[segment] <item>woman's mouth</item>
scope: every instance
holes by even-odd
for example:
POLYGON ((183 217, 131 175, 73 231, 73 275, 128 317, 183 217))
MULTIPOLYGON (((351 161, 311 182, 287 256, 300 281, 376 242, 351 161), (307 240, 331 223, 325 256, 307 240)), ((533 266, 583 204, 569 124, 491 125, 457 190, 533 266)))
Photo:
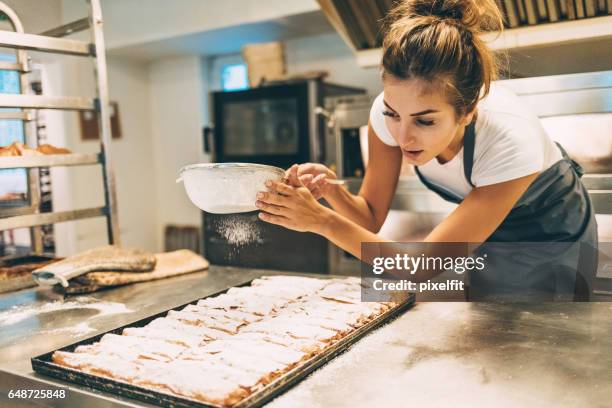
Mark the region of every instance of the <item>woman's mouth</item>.
POLYGON ((402 152, 405 158, 411 160, 417 160, 424 151, 425 150, 410 150, 402 149, 402 152))

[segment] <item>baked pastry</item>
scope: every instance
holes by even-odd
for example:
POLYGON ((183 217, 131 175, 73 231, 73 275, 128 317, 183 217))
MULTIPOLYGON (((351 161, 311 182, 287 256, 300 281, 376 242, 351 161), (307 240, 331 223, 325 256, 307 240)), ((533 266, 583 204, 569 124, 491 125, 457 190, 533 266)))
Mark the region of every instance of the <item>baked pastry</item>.
POLYGON ((124 329, 122 335, 106 334, 97 343, 77 347, 73 353, 55 352, 52 361, 64 366, 163 392, 221 406, 231 406, 290 370, 303 363, 385 311, 393 305, 374 302, 361 302, 360 281, 354 278, 342 279, 323 279, 289 276, 268 276, 253 280, 251 286, 229 289, 225 294, 201 300, 182 309, 169 311, 166 316, 155 319, 142 327, 129 327, 124 329))

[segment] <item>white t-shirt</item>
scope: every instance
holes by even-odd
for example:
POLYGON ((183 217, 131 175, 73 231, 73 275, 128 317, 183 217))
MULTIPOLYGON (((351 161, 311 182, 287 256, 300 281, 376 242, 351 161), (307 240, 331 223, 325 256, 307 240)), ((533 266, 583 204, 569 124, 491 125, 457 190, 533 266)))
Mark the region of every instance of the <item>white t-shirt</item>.
MULTIPOLYGON (((479 187, 503 182, 546 170, 561 159, 562 155, 558 147, 546 133, 537 116, 527 110, 517 96, 510 90, 498 84, 492 84, 488 96, 479 102, 475 130, 476 136, 471 180, 474 185, 479 187)), ((463 147, 453 159, 443 164, 434 159, 419 167, 422 176, 431 183, 463 198, 471 191, 472 187, 465 178, 463 164, 463 147)), ((388 130, 382 112, 386 109, 383 102, 383 92, 374 101, 370 114, 370 122, 374 131, 382 142, 391 146, 398 146, 388 130)))

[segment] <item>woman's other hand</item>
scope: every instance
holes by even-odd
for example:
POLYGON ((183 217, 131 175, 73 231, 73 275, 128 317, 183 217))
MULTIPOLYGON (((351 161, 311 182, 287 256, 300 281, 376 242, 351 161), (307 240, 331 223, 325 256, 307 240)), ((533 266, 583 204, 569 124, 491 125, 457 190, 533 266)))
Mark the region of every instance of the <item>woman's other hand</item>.
POLYGON ((337 186, 327 182, 327 180, 337 178, 336 174, 330 169, 323 164, 313 163, 306 163, 298 165, 294 165, 286 171, 285 177, 288 178, 292 172, 296 172, 298 178, 302 186, 306 187, 311 193, 316 200, 323 198, 333 190, 337 186))
POLYGON ((266 184, 269 192, 258 192, 256 206, 262 210, 258 216, 264 221, 297 231, 306 232, 312 232, 322 234, 326 225, 326 220, 331 210, 318 203, 311 191, 303 185, 298 174, 298 166, 294 165, 286 172, 286 183, 282 182, 269 180, 266 184))

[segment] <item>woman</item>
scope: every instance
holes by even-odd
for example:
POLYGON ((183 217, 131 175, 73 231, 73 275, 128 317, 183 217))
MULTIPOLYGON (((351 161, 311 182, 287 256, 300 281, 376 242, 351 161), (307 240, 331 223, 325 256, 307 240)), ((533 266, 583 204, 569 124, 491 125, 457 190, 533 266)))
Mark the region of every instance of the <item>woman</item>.
MULTIPOLYGON (((291 185, 273 182, 267 185, 272 192, 260 192, 257 203, 261 220, 299 231, 310 231, 324 236, 359 258, 362 242, 384 242, 377 234, 388 213, 398 180, 402 157, 415 166, 417 174, 425 185, 445 199, 460 205, 425 238, 426 242, 576 242, 597 246, 596 224, 590 200, 580 180, 581 170, 546 134, 537 117, 528 111, 514 94, 491 81, 496 78, 497 68, 494 56, 478 35, 484 29, 502 30, 502 16, 492 0, 407 0, 395 8, 383 44, 382 73, 383 91, 374 101, 369 120, 369 163, 359 195, 352 195, 343 187, 327 182, 336 175, 321 164, 296 165, 287 171, 291 185), (327 208, 316 201, 323 197, 333 208, 327 208)), ((472 276, 472 287, 491 285, 490 278, 472 276)), ((580 288, 592 280, 594 272, 590 269, 575 285, 580 288)))

